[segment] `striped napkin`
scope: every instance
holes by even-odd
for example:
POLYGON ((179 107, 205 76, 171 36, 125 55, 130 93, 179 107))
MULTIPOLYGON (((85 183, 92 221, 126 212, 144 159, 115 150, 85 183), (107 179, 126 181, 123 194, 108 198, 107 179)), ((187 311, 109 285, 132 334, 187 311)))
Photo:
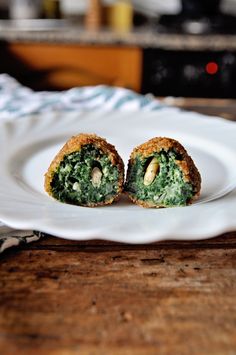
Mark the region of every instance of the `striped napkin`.
MULTIPOLYGON (((8 119, 24 119, 24 117, 33 114, 40 114, 53 111, 68 112, 74 111, 79 112, 91 111, 102 112, 108 112, 114 110, 130 112, 139 110, 148 111, 159 110, 163 105, 150 94, 144 96, 127 89, 107 86, 102 85, 90 87, 77 87, 66 91, 58 92, 35 92, 30 89, 25 87, 20 84, 13 78, 6 74, 0 74, 0 120, 8 119)), ((42 234, 31 231, 22 231, 14 230, 4 225, 0 221, 0 253, 10 247, 28 243, 40 239, 42 234)))

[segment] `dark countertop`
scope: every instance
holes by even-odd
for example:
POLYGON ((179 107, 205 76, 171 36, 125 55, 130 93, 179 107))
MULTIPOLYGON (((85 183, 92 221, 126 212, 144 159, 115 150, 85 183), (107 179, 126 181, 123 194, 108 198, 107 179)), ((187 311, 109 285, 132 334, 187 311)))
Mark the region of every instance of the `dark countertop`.
POLYGON ((72 44, 91 45, 113 45, 132 46, 144 48, 155 48, 179 50, 236 50, 236 35, 193 35, 175 34, 159 33, 154 29, 147 27, 136 29, 129 33, 125 34, 116 33, 103 29, 98 32, 89 32, 84 30, 82 26, 77 26, 64 22, 58 22, 52 26, 46 22, 44 27, 42 21, 38 22, 39 26, 36 25, 30 26, 24 23, 23 25, 8 25, 6 21, 0 21, 0 40, 10 42, 21 42, 25 43, 29 42, 44 43, 72 44))

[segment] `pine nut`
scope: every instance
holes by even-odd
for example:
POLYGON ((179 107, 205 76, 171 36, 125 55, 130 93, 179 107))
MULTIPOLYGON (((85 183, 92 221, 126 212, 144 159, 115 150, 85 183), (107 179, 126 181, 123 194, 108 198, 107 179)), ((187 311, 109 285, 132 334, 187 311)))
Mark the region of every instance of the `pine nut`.
POLYGON ((159 164, 157 159, 158 158, 154 157, 149 164, 146 170, 144 177, 144 184, 145 186, 149 186, 154 180, 157 174, 159 168, 159 164))
POLYGON ((94 167, 92 171, 92 175, 91 173, 92 179, 92 184, 95 188, 100 186, 101 183, 102 173, 98 167, 94 167))

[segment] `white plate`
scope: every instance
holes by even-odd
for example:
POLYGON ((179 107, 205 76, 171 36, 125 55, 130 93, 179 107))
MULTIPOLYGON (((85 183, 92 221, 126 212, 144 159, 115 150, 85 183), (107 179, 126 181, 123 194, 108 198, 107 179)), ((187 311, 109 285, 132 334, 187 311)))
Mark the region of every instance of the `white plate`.
POLYGON ((75 114, 76 113, 48 114, 4 122, 0 126, 0 201, 0 218, 5 224, 18 229, 35 229, 61 237, 77 240, 94 239, 103 239, 133 243, 144 243, 167 239, 201 239, 211 237, 224 232, 236 229, 236 162, 236 124, 225 120, 182 111, 176 109, 169 108, 154 112, 141 112, 123 113, 119 112, 75 114), (80 132, 96 133, 114 144, 126 163, 133 147, 155 136, 173 137, 181 142, 192 156, 202 175, 202 191, 200 199, 193 205, 188 207, 161 209, 144 209, 129 202, 125 197, 111 206, 92 208, 81 207, 59 203, 48 196, 43 189, 44 174, 51 160, 69 137, 80 132))

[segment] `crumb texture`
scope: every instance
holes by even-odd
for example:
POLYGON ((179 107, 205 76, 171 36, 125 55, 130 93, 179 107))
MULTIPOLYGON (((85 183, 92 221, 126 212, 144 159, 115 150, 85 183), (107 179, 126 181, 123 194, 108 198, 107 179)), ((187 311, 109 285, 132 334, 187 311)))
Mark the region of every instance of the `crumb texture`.
POLYGON ((45 189, 49 195, 62 202, 92 207, 111 203, 118 198, 123 189, 124 171, 124 165, 122 160, 114 146, 109 143, 104 139, 94 134, 80 134, 69 139, 56 156, 51 163, 45 177, 45 189))
POLYGON ((201 182, 201 177, 199 172, 192 159, 188 154, 185 148, 177 141, 173 139, 164 137, 156 137, 135 148, 131 154, 129 162, 125 187, 125 191, 133 202, 145 207, 166 207, 183 206, 191 204, 200 194, 201 182))

